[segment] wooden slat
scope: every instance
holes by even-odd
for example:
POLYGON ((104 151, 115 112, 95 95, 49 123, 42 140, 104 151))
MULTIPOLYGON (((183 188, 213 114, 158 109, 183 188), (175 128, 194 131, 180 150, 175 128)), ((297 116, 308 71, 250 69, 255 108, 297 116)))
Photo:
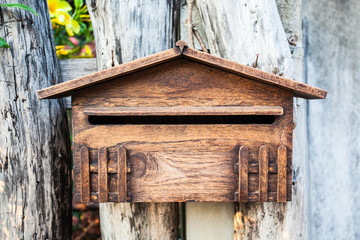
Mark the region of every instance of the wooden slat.
POLYGON ((243 202, 247 202, 248 200, 248 182, 249 154, 248 148, 245 146, 241 146, 239 150, 239 201, 243 202))
POLYGON ((283 108, 279 106, 261 106, 257 107, 247 106, 240 107, 115 107, 111 108, 107 107, 93 108, 84 108, 84 115, 105 116, 173 116, 177 115, 181 116, 186 115, 283 115, 283 108))
MULTIPOLYGON (((259 172, 259 163, 249 163, 249 173, 258 174, 259 172)), ((118 168, 117 164, 108 164, 108 173, 113 173, 117 174, 118 172, 118 168)), ((268 173, 272 173, 276 174, 277 172, 277 163, 269 163, 268 172, 268 173)), ((90 165, 90 173, 98 173, 98 165, 90 165)), ((75 171, 73 172, 80 172, 80 168, 79 166, 75 166, 73 170, 75 171)), ((238 164, 236 164, 236 166, 235 173, 239 173, 238 170, 238 164)), ((131 169, 127 169, 128 174, 130 170, 131 169)))
MULTIPOLYGON (((250 163, 249 166, 249 173, 253 173, 255 174, 260 173, 259 168, 260 168, 259 163, 250 163)), ((277 173, 277 164, 275 163, 269 163, 268 166, 268 173, 277 173)), ((91 172, 91 169, 90 170, 91 172)))
POLYGON ((259 187, 260 201, 263 202, 267 201, 268 195, 268 167, 269 155, 269 151, 267 147, 262 145, 259 151, 259 187))
MULTIPOLYGON (((253 192, 249 192, 248 201, 249 202, 258 202, 259 200, 259 193, 253 192)), ((117 202, 118 200, 118 193, 113 192, 109 192, 108 195, 109 196, 108 201, 111 202, 117 202)), ((277 192, 269 192, 268 195, 268 202, 276 202, 277 200, 277 192)), ((91 202, 99 203, 99 194, 97 193, 91 193, 91 202)), ((77 193, 75 194, 74 194, 73 198, 75 202, 79 202, 81 198, 81 194, 77 193)), ((188 201, 181 199, 180 199, 175 202, 195 202, 192 200, 188 201)), ((147 200, 141 201, 144 202, 154 202, 150 199, 145 199, 147 200)), ((290 197, 291 195, 291 193, 287 193, 287 196, 290 197)), ((165 201, 160 201, 163 202, 165 201)))
POLYGON ((118 188, 118 202, 126 202, 127 200, 127 170, 126 155, 126 151, 125 147, 121 146, 119 146, 117 150, 118 170, 117 186, 118 188))
POLYGON ((277 152, 278 172, 278 176, 277 195, 277 202, 286 202, 286 177, 287 157, 287 151, 286 147, 282 145, 282 146, 279 147, 277 152))
POLYGON ((90 202, 90 177, 89 158, 89 151, 87 147, 83 146, 80 151, 81 163, 81 202, 86 203, 90 202))
POLYGON ((99 150, 98 156, 99 172, 98 177, 99 175, 99 180, 98 184, 99 188, 99 202, 108 202, 108 179, 107 177, 108 171, 107 167, 108 163, 107 150, 105 147, 101 147, 99 150))

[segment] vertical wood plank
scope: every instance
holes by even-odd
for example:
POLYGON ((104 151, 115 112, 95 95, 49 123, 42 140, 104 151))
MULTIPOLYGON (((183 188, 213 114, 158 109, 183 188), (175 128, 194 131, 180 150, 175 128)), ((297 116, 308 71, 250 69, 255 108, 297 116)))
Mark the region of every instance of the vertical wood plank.
MULTIPOLYGON (((179 39, 178 34, 180 4, 178 0, 171 1, 155 0, 127 1, 86 0, 90 16, 92 21, 96 43, 98 70, 102 70, 174 47, 175 41, 179 39)), ((116 204, 100 204, 100 216, 102 239, 113 239, 115 235, 119 239, 176 239, 177 235, 177 203, 120 203, 116 204)))
POLYGON ((89 159, 89 151, 87 147, 83 146, 80 151, 81 163, 81 202, 86 203, 90 202, 90 178, 89 159))
POLYGON ((98 156, 99 174, 98 172, 99 179, 98 183, 99 189, 99 202, 108 202, 108 180, 107 176, 108 168, 108 163, 107 150, 105 147, 101 147, 99 150, 98 156))
POLYGON ((269 155, 269 151, 267 147, 265 146, 261 146, 259 152, 259 201, 263 202, 267 201, 268 195, 268 167, 269 155))
POLYGON ((277 195, 277 202, 286 202, 286 184, 287 180, 286 177, 287 157, 287 151, 286 147, 282 145, 282 146, 279 147, 277 152, 278 170, 278 176, 277 195))
POLYGON ((249 164, 248 159, 249 161, 249 155, 248 148, 245 146, 241 146, 239 150, 239 197, 239 201, 242 202, 247 202, 248 200, 248 178, 249 164))
POLYGON ((126 160, 127 162, 126 155, 126 150, 124 146, 119 146, 117 150, 118 164, 118 180, 117 184, 118 188, 118 202, 126 202, 127 200, 127 165, 126 160))

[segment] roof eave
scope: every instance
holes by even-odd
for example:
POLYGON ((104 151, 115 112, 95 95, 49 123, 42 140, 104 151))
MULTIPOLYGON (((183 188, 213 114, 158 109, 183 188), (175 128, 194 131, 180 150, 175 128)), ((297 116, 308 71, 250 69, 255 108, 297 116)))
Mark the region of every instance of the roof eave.
POLYGON ((69 96, 74 92, 80 89, 108 81, 112 79, 145 69, 156 65, 176 59, 181 57, 181 53, 178 47, 176 47, 168 50, 126 63, 104 70, 65 82, 37 91, 37 95, 39 99, 51 99, 69 96))
POLYGON ((292 80, 273 74, 265 72, 255 68, 246 66, 232 61, 221 58, 199 51, 190 48, 186 48, 182 53, 183 56, 191 60, 197 61, 208 65, 214 67, 239 75, 261 82, 288 90, 294 93, 294 97, 299 97, 307 99, 323 99, 327 96, 327 91, 299 82, 292 80))
POLYGON ((128 74, 182 57, 195 61, 239 75, 267 84, 293 92, 295 97, 299 97, 307 99, 323 99, 327 96, 327 91, 302 83, 288 79, 272 74, 228 60, 195 50, 187 47, 186 42, 180 40, 176 43, 176 47, 165 51, 161 52, 111 68, 53 86, 37 91, 37 94, 40 99, 50 99, 68 96, 80 89, 108 81, 117 77, 123 76, 128 74))

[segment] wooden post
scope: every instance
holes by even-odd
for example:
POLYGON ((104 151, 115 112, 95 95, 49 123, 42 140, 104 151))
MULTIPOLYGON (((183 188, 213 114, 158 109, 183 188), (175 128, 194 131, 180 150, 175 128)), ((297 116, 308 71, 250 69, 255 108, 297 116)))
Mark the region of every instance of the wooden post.
POLYGON ((316 102, 309 101, 308 106, 308 135, 309 143, 308 166, 309 172, 307 193, 309 201, 308 217, 309 239, 360 239, 360 209, 359 205, 360 193, 360 109, 360 54, 359 35, 360 1, 355 0, 341 1, 329 0, 306 0, 304 6, 304 33, 306 37, 305 65, 307 82, 324 87, 329 91, 329 96, 326 101, 316 102))
MULTIPOLYGON (((71 239, 71 175, 69 134, 65 109, 62 100, 40 101, 35 94, 37 90, 59 83, 58 67, 50 19, 46 1, 27 0, 18 2, 27 4, 36 10, 38 16, 18 9, 1 7, 0 20, 1 30, 0 37, 4 38, 12 48, 0 48, 0 239, 71 239)), ((14 1, 0 1, 0 4, 9 3, 14 1)))
MULTIPOLYGON (((302 74, 301 15, 301 0, 281 1, 268 0, 264 1, 256 0, 236 2, 228 0, 224 1, 205 0, 196 2, 202 21, 203 27, 211 54, 217 55, 250 66, 255 66, 263 70, 302 81, 302 74), (297 67, 294 72, 294 60, 297 67)), ((228 216, 234 219, 234 225, 235 239, 266 239, 270 238, 277 239, 281 238, 292 239, 306 239, 305 202, 305 183, 303 178, 299 178, 294 187, 292 203, 240 203, 235 205, 235 216, 228 216)), ((225 236, 229 229, 229 223, 221 218, 214 218, 210 224, 203 213, 203 217, 197 216, 196 226, 202 226, 201 234, 197 232, 190 232, 188 224, 187 229, 187 239, 214 239, 213 235, 222 230, 225 236)), ((293 161, 294 169, 298 169, 305 177, 305 147, 306 136, 300 132, 295 131, 294 150, 294 157, 293 161)), ((300 105, 295 110, 298 123, 303 127, 301 131, 306 132, 303 124, 304 120, 300 105)), ((196 204, 187 204, 187 219, 193 211, 197 211, 196 204)), ((216 211, 209 203, 208 207, 202 205, 202 211, 209 215, 212 211, 216 211)))
MULTIPOLYGON (((98 70, 104 69, 137 59, 148 55, 174 47, 177 39, 179 12, 179 4, 178 0, 173 1, 147 0, 124 1, 90 0, 86 0, 92 20, 96 44, 98 70)), ((107 204, 100 204, 100 217, 102 236, 103 239, 177 239, 177 203, 142 203, 138 204, 130 203, 119 203, 117 204, 109 203, 107 204)))

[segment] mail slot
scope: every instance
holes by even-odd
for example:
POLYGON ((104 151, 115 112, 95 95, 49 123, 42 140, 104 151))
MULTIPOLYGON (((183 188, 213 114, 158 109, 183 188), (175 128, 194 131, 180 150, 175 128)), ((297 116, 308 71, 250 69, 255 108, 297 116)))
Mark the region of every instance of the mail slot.
POLYGON ((72 112, 75 200, 81 202, 173 202, 200 201, 215 202, 254 201, 284 202, 291 200, 292 182, 293 97, 300 97, 310 99, 325 98, 326 91, 242 65, 189 48, 180 40, 176 47, 144 58, 38 91, 39 99, 72 96, 72 112))

